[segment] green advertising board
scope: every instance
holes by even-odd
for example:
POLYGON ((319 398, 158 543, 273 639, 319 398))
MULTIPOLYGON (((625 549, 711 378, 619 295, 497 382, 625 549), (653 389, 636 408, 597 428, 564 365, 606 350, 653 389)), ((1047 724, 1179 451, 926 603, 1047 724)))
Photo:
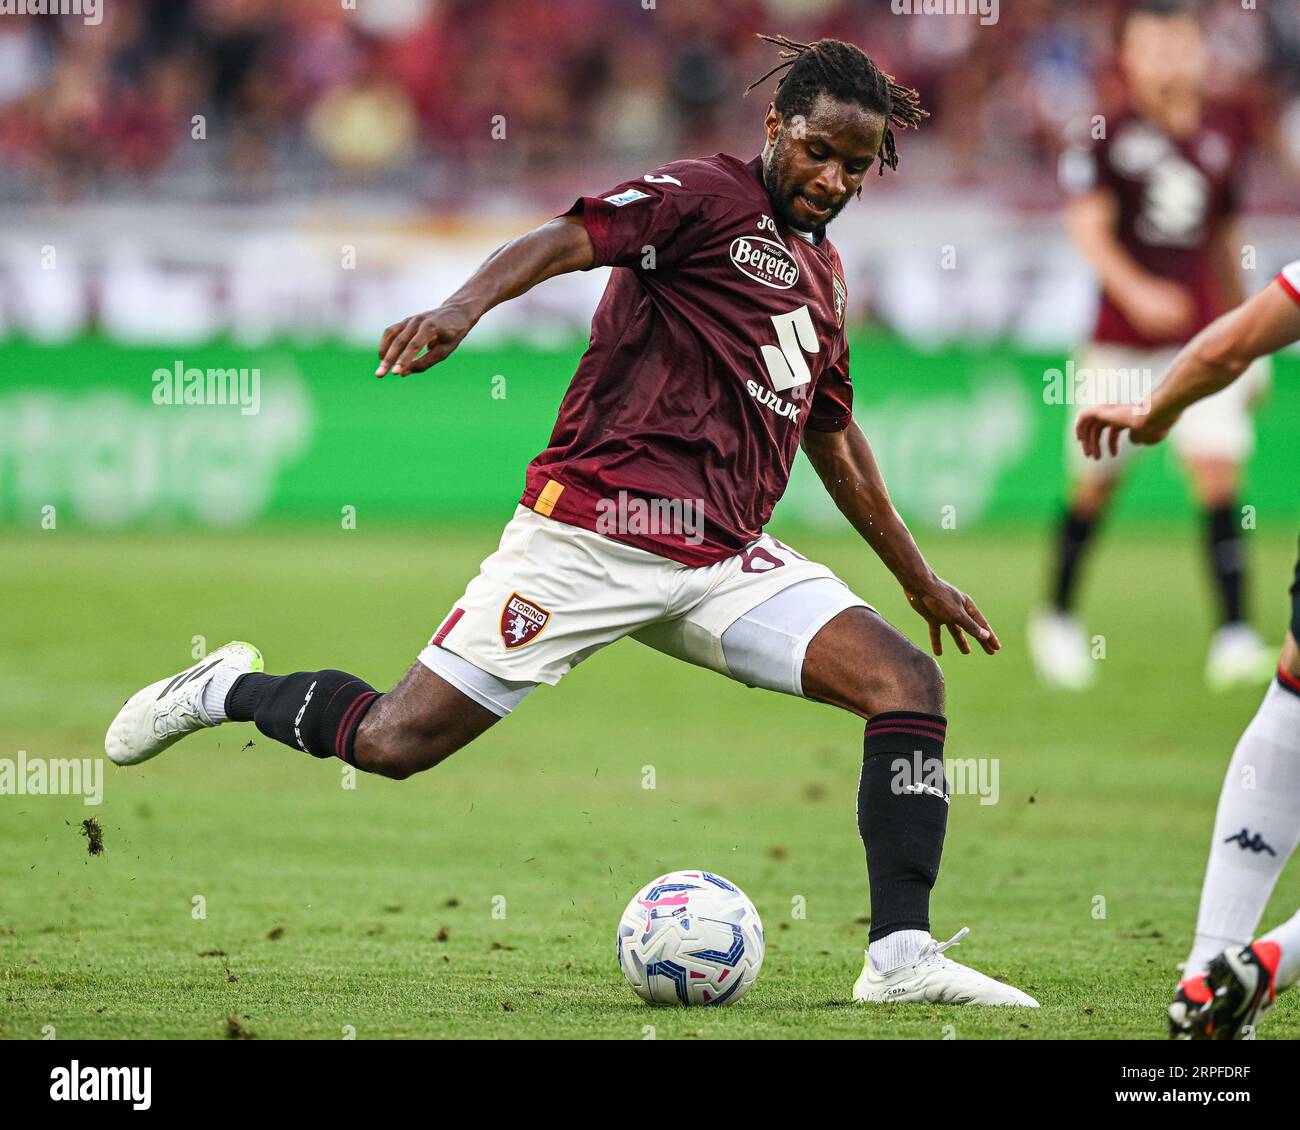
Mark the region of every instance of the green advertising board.
MULTIPOLYGON (((409 378, 374 379, 374 354, 335 346, 209 344, 201 348, 129 347, 96 337, 59 346, 10 341, 0 346, 0 524, 37 527, 52 513, 62 527, 125 528, 336 520, 351 507, 354 521, 439 523, 506 519, 522 490, 524 464, 545 444, 583 343, 551 350, 523 344, 463 349, 434 371, 409 378)), ((1041 520, 1060 506, 1067 421, 1077 408, 1058 402, 1065 357, 993 347, 923 352, 892 336, 863 332, 853 336, 854 414, 874 445, 899 510, 914 526, 973 526, 1041 520)), ((1257 411, 1258 444, 1240 499, 1264 522, 1296 525, 1298 506, 1296 454, 1300 447, 1300 359, 1286 355, 1275 362, 1272 394, 1257 411)), ((1115 516, 1122 523, 1180 519, 1191 511, 1182 475, 1170 449, 1143 451, 1115 516)), ((783 527, 826 526, 838 519, 819 482, 802 457, 776 516, 783 527)))

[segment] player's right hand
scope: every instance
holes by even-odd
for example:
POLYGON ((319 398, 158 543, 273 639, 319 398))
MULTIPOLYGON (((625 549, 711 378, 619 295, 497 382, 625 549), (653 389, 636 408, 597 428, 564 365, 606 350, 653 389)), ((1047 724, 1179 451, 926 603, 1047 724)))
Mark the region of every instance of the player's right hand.
POLYGON ((1168 280, 1152 277, 1135 284, 1123 295, 1120 303, 1126 316, 1135 329, 1147 336, 1156 339, 1168 339, 1188 336, 1192 328, 1195 311, 1192 296, 1186 288, 1168 280))
POLYGON ((430 311, 409 317, 386 328, 379 349, 380 363, 375 374, 379 379, 390 373, 403 376, 424 371, 446 358, 460 343, 474 324, 473 319, 457 307, 444 305, 430 311))
POLYGON ((1112 456, 1117 456, 1121 436, 1126 430, 1134 444, 1155 444, 1166 436, 1172 425, 1158 418, 1143 405, 1093 405, 1082 411, 1076 421, 1075 434, 1088 458, 1101 459, 1104 444, 1112 456))
POLYGON ((965 633, 970 632, 987 654, 993 654, 1002 647, 995 633, 972 599, 965 593, 938 577, 931 575, 928 581, 905 589, 905 595, 910 606, 928 622, 932 650, 937 657, 942 655, 942 628, 946 626, 962 654, 970 654, 972 649, 965 633))

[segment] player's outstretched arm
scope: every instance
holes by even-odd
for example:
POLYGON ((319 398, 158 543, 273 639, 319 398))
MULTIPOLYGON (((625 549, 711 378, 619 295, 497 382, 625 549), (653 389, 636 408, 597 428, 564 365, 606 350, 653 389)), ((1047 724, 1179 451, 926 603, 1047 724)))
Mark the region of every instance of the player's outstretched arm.
POLYGON ((1135 444, 1152 444, 1161 441, 1187 407, 1231 384, 1255 359, 1272 353, 1300 339, 1300 306, 1276 279, 1264 291, 1212 322, 1180 351, 1148 405, 1098 405, 1083 410, 1076 421, 1076 435, 1086 455, 1100 459, 1104 444, 1112 454, 1117 453, 1120 437, 1126 430, 1135 444))
POLYGON ((973 634, 988 655, 1000 649, 1000 642, 971 598, 934 574, 893 505, 866 436, 852 420, 843 431, 827 432, 805 429, 801 446, 839 509, 900 582, 912 608, 928 622, 932 649, 936 655, 942 655, 942 628, 946 626, 963 654, 972 651, 965 633, 973 634))
POLYGON ((437 308, 408 317, 386 329, 379 348, 380 363, 375 375, 381 378, 390 372, 402 376, 427 370, 451 354, 484 313, 500 303, 523 294, 537 284, 556 275, 593 267, 595 252, 582 217, 561 217, 504 244, 490 255, 465 284, 437 308))

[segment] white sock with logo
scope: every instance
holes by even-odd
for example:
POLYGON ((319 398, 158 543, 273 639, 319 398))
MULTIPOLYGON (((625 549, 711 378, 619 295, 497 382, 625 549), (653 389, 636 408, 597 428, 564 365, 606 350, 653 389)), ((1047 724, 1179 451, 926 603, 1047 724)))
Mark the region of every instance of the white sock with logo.
POLYGON ((1278 945, 1280 950, 1279 961, 1275 979, 1275 991, 1279 992, 1300 980, 1300 911, 1293 917, 1258 940, 1262 942, 1272 942, 1278 945))
POLYGON ((902 930, 892 932, 880 940, 869 942, 869 955, 872 966, 877 973, 887 973, 916 960, 922 946, 932 938, 928 932, 920 930, 902 930))
POLYGON ((229 720, 225 710, 226 697, 232 685, 245 673, 223 665, 218 666, 204 689, 202 701, 202 707, 214 723, 221 723, 229 720))
POLYGON ((1253 936, 1280 873, 1300 839, 1300 697, 1272 681, 1260 707, 1237 743, 1221 792, 1200 903, 1194 943, 1184 969, 1184 978, 1203 973, 1214 956, 1228 947, 1246 945, 1253 936))

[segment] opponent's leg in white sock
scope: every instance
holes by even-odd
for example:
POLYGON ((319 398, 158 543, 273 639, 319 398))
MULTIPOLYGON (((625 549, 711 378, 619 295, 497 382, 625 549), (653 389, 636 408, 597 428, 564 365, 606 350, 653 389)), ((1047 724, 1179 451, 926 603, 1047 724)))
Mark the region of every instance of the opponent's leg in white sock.
POLYGON ((1275 992, 1280 992, 1300 980, 1300 912, 1296 913, 1292 918, 1260 938, 1257 942, 1271 942, 1278 945, 1280 953, 1274 986, 1275 992))
POLYGON ((1203 885, 1194 943, 1183 976, 1204 972, 1211 958, 1228 947, 1245 945, 1253 935, 1279 875, 1300 838, 1300 696, 1272 682, 1257 713, 1239 739, 1226 776, 1219 801, 1209 859, 1203 885))

